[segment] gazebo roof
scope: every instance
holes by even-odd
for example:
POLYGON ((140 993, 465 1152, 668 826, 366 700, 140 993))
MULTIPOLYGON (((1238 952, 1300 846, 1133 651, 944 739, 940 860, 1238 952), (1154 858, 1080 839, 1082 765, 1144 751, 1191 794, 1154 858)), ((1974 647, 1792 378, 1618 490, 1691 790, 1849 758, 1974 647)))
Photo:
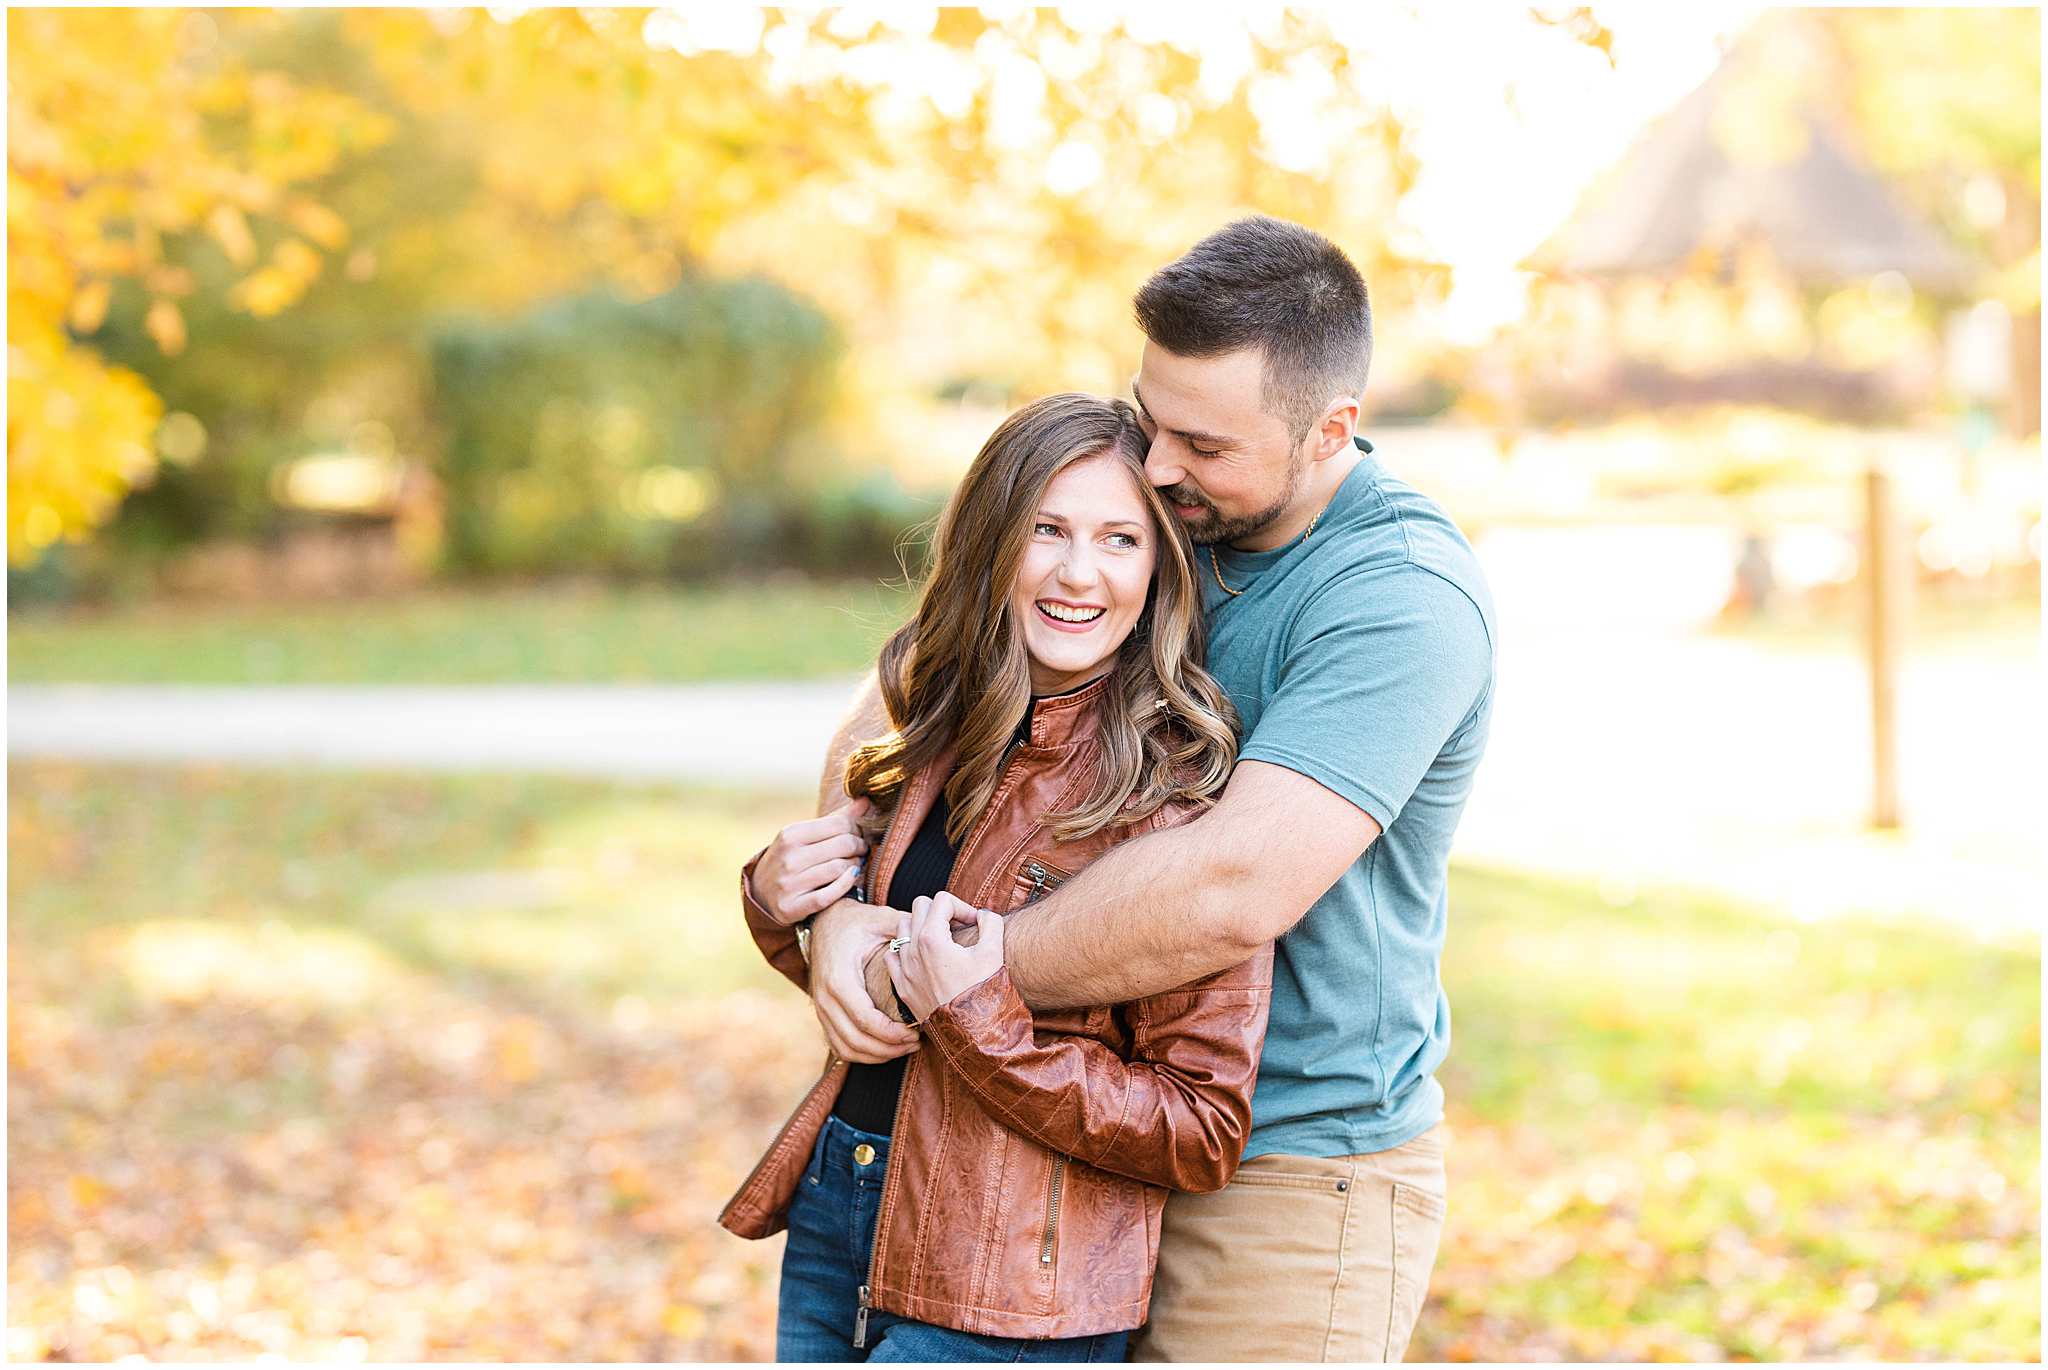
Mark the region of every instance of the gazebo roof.
POLYGON ((1761 242, 1776 263, 1804 284, 1837 284, 1897 270, 1916 287, 1938 292, 1966 284, 1974 273, 1968 260, 1932 228, 1901 205, 1883 179, 1850 149, 1820 105, 1826 59, 1820 35, 1802 17, 1774 14, 1751 29, 1703 84, 1647 130, 1622 159, 1581 201, 1570 218, 1523 263, 1526 268, 1551 274, 1606 277, 1671 275, 1703 256, 1761 242))

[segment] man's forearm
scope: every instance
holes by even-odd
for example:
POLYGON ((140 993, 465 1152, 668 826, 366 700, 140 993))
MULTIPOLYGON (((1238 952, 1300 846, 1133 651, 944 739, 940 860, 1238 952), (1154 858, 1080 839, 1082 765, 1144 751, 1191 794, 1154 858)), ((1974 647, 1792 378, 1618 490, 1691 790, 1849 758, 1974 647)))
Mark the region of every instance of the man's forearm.
POLYGON ((1202 832, 1206 819, 1139 837, 1115 847, 1039 903, 1012 916, 1005 925, 1006 966, 1019 993, 1032 1008, 1047 1009, 1121 1003, 1173 989, 1240 963, 1266 942, 1252 921, 1233 918, 1244 876, 1242 865, 1202 832))
POLYGON ((818 813, 822 814, 845 803, 844 776, 846 760, 857 747, 889 732, 890 724, 875 672, 871 670, 858 687, 853 702, 828 745, 820 779, 818 813))

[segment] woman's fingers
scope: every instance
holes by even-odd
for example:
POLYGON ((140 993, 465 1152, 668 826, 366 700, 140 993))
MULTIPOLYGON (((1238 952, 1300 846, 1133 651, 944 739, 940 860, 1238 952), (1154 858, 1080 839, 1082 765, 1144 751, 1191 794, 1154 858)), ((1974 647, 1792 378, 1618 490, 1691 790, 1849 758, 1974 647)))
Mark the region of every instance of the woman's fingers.
POLYGON ((794 849, 792 853, 792 865, 821 864, 838 858, 859 857, 867 851, 867 844, 855 833, 839 833, 794 849))
POLYGON ((864 797, 844 805, 818 817, 791 824, 782 830, 785 840, 792 846, 808 845, 837 835, 858 832, 858 820, 872 807, 864 797))
POLYGON ((868 993, 864 974, 866 958, 880 939, 873 913, 846 918, 834 913, 818 924, 812 939, 811 993, 818 1019, 833 1050, 847 1059, 868 1062, 893 1059, 916 1047, 917 1034, 878 1011, 868 993))
POLYGON ((794 906, 805 911, 806 915, 823 911, 851 891, 858 879, 860 871, 858 866, 850 865, 827 886, 802 896, 793 902, 794 906))
POLYGON ((791 850, 784 864, 784 884, 793 897, 827 883, 848 868, 859 865, 866 853, 866 845, 857 838, 843 834, 837 837, 791 850))
POLYGON ((829 1044, 836 1053, 849 1060, 877 1064, 905 1054, 916 1046, 917 1037, 914 1031, 882 1014, 867 998, 864 981, 859 991, 864 1005, 850 1005, 842 995, 820 993, 814 997, 814 1004, 829 1044))
POLYGON ((941 891, 937 898, 941 905, 950 923, 972 923, 977 915, 977 910, 949 891, 941 891))
POLYGON ((822 889, 845 876, 849 871, 858 872, 858 862, 838 861, 827 866, 792 869, 782 873, 775 886, 779 905, 790 913, 792 921, 816 909, 805 908, 806 901, 822 889))
MULTIPOLYGON (((895 950, 885 950, 884 958, 892 983, 899 986, 906 983, 906 971, 902 961, 902 954, 895 950)), ((898 994, 900 1000, 900 990, 898 994)))
POLYGON ((935 953, 942 948, 950 949, 952 945, 951 920, 948 911, 952 902, 952 897, 943 893, 929 904, 924 918, 917 925, 914 932, 915 943, 922 953, 935 953))

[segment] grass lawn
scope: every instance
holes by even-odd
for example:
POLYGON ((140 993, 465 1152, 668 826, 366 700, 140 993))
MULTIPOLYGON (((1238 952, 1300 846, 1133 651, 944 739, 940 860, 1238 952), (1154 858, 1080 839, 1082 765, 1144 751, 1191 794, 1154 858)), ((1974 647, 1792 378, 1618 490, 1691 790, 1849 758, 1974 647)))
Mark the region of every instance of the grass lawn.
POLYGON ((874 582, 812 583, 798 579, 695 588, 436 589, 374 601, 235 606, 161 604, 60 614, 42 610, 9 615, 9 680, 20 682, 295 684, 637 683, 806 678, 854 672, 872 663, 880 644, 906 617, 913 603, 907 592, 874 582))
MULTIPOLYGON (((9 678, 21 682, 252 684, 674 683, 715 680, 803 679, 859 671, 915 606, 910 590, 874 581, 814 582, 791 578, 705 587, 440 588, 367 601, 236 606, 173 603, 63 612, 31 608, 9 616, 9 678)), ((2038 599, 1956 603, 1923 596, 1916 602, 1905 650, 1910 654, 1974 647, 2031 655, 2039 639, 2038 599)), ((1838 653, 1858 651, 1861 629, 1853 614, 1776 613, 1715 628, 1722 636, 1778 651, 1838 653)))
MULTIPOLYGON (((763 968, 738 924, 732 892, 738 862, 803 807, 798 797, 513 777, 302 774, 30 762, 9 766, 9 1358, 253 1358, 678 1360, 769 1356, 778 1243, 741 1243, 711 1221, 823 1057, 804 1001, 763 968)), ((1445 972, 1454 1014, 1450 1099, 1451 1220, 1413 1355, 1418 1359, 2035 1358, 2039 1355, 2039 953, 1886 924, 1791 927, 1765 911, 1652 890, 1618 906, 1588 889, 1501 870, 1459 868, 1445 972)))

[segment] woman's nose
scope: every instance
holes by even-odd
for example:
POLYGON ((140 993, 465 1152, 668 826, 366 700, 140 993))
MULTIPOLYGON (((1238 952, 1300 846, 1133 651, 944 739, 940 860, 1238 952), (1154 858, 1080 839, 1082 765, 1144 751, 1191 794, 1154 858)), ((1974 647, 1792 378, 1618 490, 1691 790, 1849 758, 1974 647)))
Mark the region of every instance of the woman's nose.
POLYGON ((1077 545, 1071 545, 1068 553, 1061 558, 1058 575, 1062 585, 1077 588, 1093 585, 1097 577, 1092 555, 1077 545))

